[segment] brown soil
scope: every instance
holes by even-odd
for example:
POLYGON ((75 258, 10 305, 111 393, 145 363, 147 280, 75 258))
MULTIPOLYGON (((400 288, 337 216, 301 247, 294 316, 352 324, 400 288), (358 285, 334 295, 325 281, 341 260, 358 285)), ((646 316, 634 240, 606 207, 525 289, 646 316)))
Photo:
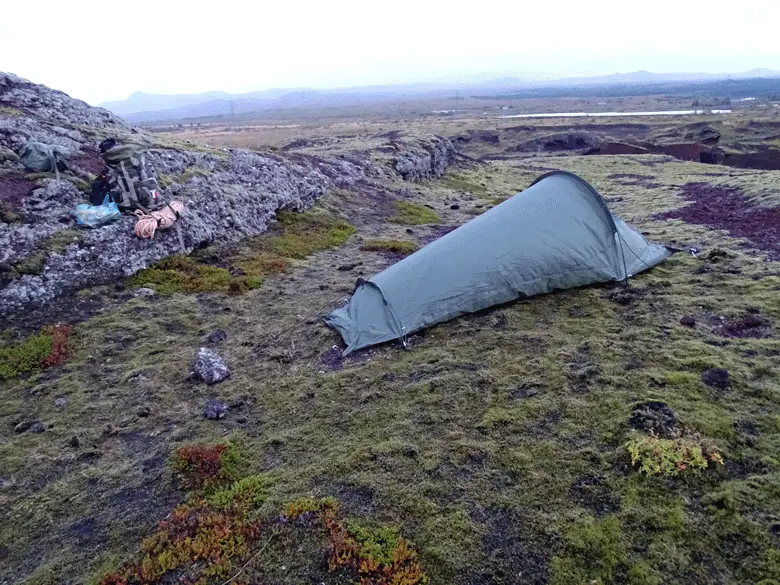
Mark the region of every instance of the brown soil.
POLYGON ((770 208, 759 207, 748 201, 738 189, 723 187, 716 187, 706 183, 689 183, 682 188, 682 196, 693 204, 659 215, 658 219, 680 219, 688 223, 704 225, 713 229, 726 230, 730 236, 747 239, 755 247, 768 253, 770 260, 780 260, 780 207, 770 208))

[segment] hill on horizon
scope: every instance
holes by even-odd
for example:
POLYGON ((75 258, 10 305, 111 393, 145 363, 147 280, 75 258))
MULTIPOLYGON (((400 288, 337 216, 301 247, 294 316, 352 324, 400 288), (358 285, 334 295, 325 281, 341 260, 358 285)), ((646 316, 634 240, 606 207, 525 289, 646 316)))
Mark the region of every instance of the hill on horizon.
POLYGON ((329 102, 344 100, 348 102, 362 101, 366 98, 396 98, 400 96, 425 95, 435 96, 458 90, 477 91, 485 94, 532 89, 586 86, 715 81, 727 79, 749 79, 765 77, 780 77, 780 71, 765 69, 754 69, 748 72, 715 74, 701 73, 657 73, 642 71, 595 76, 552 79, 537 75, 529 74, 491 78, 484 74, 472 77, 471 81, 456 80, 426 83, 391 84, 325 88, 278 88, 242 93, 232 93, 221 91, 212 91, 195 94, 153 94, 137 91, 124 100, 105 102, 98 105, 133 122, 148 122, 231 114, 246 113, 280 105, 317 100, 329 102))

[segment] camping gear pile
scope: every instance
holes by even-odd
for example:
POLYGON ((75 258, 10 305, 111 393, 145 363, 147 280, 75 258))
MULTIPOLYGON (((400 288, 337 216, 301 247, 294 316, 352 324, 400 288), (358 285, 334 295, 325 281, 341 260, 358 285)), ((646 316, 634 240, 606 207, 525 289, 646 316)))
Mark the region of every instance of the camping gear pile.
POLYGON ((542 176, 526 189, 367 280, 359 281, 349 303, 327 315, 325 322, 339 332, 347 346, 344 355, 368 346, 398 339, 405 343, 408 335, 438 323, 517 299, 598 282, 624 282, 634 274, 650 268, 669 257, 673 250, 650 242, 610 211, 601 195, 583 179, 569 172, 556 171, 542 176))
MULTIPOLYGON (((106 139, 99 144, 99 152, 107 167, 92 182, 89 204, 78 204, 72 213, 78 225, 86 227, 95 228, 119 219, 123 212, 133 214, 138 218, 134 231, 137 236, 144 239, 152 239, 158 229, 167 229, 176 224, 181 247, 184 248, 181 232, 177 223, 185 207, 180 201, 164 202, 158 182, 153 173, 148 171, 142 147, 132 144, 120 144, 114 139, 106 139)), ((54 172, 59 182, 59 173, 68 169, 65 162, 70 156, 70 152, 63 147, 30 141, 23 145, 19 152, 19 157, 26 170, 33 172, 54 172)))

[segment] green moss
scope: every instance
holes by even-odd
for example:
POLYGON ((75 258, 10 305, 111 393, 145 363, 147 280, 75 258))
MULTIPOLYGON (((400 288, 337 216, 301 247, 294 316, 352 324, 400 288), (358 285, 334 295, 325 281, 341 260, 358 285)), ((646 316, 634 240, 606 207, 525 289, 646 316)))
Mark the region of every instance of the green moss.
POLYGON ((270 250, 281 257, 295 259, 302 259, 315 252, 341 245, 356 231, 347 221, 333 217, 326 213, 313 210, 305 213, 297 213, 285 211, 279 214, 278 220, 284 234, 256 240, 256 245, 262 249, 270 250))
POLYGON ((8 106, 0 106, 0 116, 7 116, 16 117, 23 116, 24 112, 16 108, 8 106))
POLYGON ((366 557, 371 557, 381 564, 389 566, 392 562, 392 555, 397 545, 399 536, 399 532, 397 528, 389 526, 381 526, 370 528, 358 520, 348 519, 345 523, 348 532, 360 547, 360 555, 366 557))
POLYGON ((365 242, 361 247, 362 250, 369 251, 391 252, 406 255, 414 253, 418 248, 417 244, 411 241, 401 240, 389 240, 373 239, 365 242))
POLYGON ((614 583, 627 583, 633 585, 654 585, 660 581, 644 562, 632 562, 626 547, 620 521, 614 516, 608 516, 602 519, 587 518, 574 525, 564 536, 564 554, 553 556, 550 567, 550 585, 606 585, 614 583))
POLYGON ((211 494, 207 499, 209 503, 219 509, 228 510, 238 505, 243 507, 248 510, 254 510, 259 509, 269 496, 269 488, 273 483, 267 476, 254 475, 250 475, 239 480, 226 487, 218 489, 211 494))
POLYGON ((180 256, 171 256, 162 260, 153 266, 143 270, 128 279, 127 284, 131 286, 151 286, 158 293, 164 295, 178 293, 222 292, 227 293, 234 279, 226 269, 196 263, 192 258, 180 256))
POLYGON ((91 191, 91 185, 86 181, 78 177, 73 176, 68 178, 77 189, 83 193, 89 194, 91 191))
POLYGON ((0 379, 7 379, 22 374, 37 371, 42 367, 44 361, 51 351, 52 347, 52 335, 41 333, 29 337, 21 343, 0 348, 0 379))
POLYGON ((432 210, 422 205, 404 201, 396 201, 396 213, 388 220, 391 222, 406 225, 418 225, 441 222, 441 218, 432 210))
POLYGON ((174 178, 169 175, 162 173, 156 173, 156 176, 158 183, 162 189, 166 189, 174 182, 174 178))
POLYGON ((186 183, 196 177, 208 177, 211 173, 204 169, 197 167, 190 167, 175 177, 175 182, 182 184, 186 183))
POLYGON ((458 191, 460 191, 478 196, 482 196, 488 194, 488 189, 483 185, 476 182, 478 179, 468 175, 463 174, 447 173, 441 180, 441 184, 447 188, 458 191))
POLYGON ((0 221, 8 224, 15 223, 21 223, 24 219, 24 214, 16 209, 9 203, 4 201, 0 201, 0 221))

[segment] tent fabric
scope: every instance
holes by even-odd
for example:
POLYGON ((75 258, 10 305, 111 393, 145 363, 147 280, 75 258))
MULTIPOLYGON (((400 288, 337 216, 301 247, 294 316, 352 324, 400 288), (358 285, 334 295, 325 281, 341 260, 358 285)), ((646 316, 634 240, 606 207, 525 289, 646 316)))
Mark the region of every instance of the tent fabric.
POLYGON ((423 328, 515 299, 598 282, 621 281, 666 259, 672 253, 663 246, 649 242, 609 210, 604 200, 592 186, 571 172, 555 171, 538 178, 531 186, 369 279, 359 283, 349 303, 326 316, 325 322, 339 332, 347 345, 344 355, 368 346, 404 337, 423 328))

